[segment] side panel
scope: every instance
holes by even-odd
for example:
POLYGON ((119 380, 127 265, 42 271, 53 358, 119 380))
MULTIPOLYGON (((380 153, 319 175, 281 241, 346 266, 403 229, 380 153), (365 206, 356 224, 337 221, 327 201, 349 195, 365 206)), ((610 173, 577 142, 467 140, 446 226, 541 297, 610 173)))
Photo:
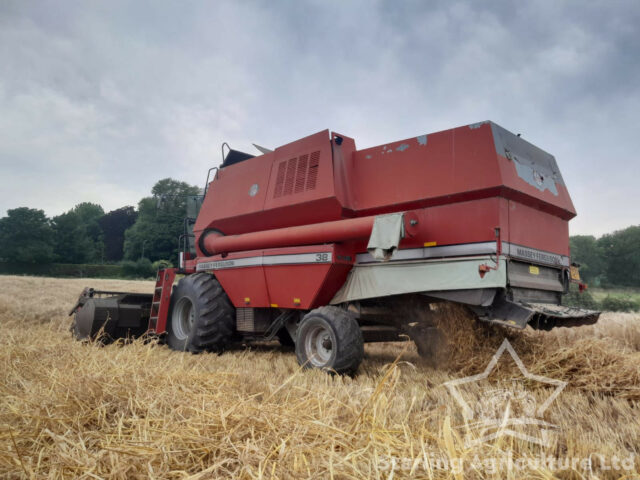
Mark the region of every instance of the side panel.
POLYGON ((345 283, 349 273, 352 269, 352 265, 343 263, 332 264, 331 268, 322 285, 316 293, 316 297, 309 308, 314 308, 329 304, 331 300, 337 292, 345 283))
MULTIPOLYGON (((400 249, 410 249, 428 247, 436 250, 444 246, 465 245, 489 242, 495 243, 495 227, 501 227, 501 238, 503 242, 509 242, 508 213, 508 200, 500 197, 494 197, 425 208, 406 212, 407 221, 416 220, 417 224, 407 229, 405 237, 401 240, 400 249)), ((355 250, 360 253, 365 252, 368 241, 355 243, 355 250)), ((459 255, 477 254, 463 249, 459 255)))
POLYGON ((207 228, 217 228, 227 234, 237 233, 237 219, 262 211, 266 195, 267 183, 275 154, 271 153, 240 162, 219 170, 210 183, 194 227, 194 231, 197 235, 207 228))
POLYGON ((267 307, 269 303, 268 290, 267 292, 263 266, 232 269, 227 269, 216 271, 215 274, 231 301, 235 307, 267 307))
POLYGON ((202 259, 198 262, 197 271, 207 271, 216 275, 235 307, 310 309, 325 304, 343 284, 356 256, 342 247, 338 247, 334 244, 260 250, 231 254, 223 258, 219 255, 202 259))
POLYGON ((208 271, 213 272, 235 307, 263 307, 268 306, 269 302, 268 292, 264 274, 264 268, 262 264, 262 251, 250 251, 252 252, 232 253, 223 258, 219 255, 203 259, 197 267, 197 271, 208 271))
POLYGON ((278 266, 266 267, 265 272, 269 288, 271 303, 280 308, 292 308, 309 309, 313 304, 317 293, 333 265, 328 264, 308 265, 296 265, 278 266))
POLYGON ((492 262, 490 257, 476 257, 441 260, 429 260, 417 262, 381 263, 369 265, 358 265, 353 268, 344 286, 331 300, 331 304, 338 304, 349 301, 421 292, 453 290, 504 288, 506 284, 506 260, 501 257, 499 269, 489 271, 483 276, 478 275, 480 265, 492 262))
POLYGON ((501 182, 491 128, 470 128, 466 126, 431 134, 419 136, 355 152, 355 159, 351 176, 354 180, 352 185, 355 208, 360 211, 393 210, 393 205, 408 205, 425 206, 433 202, 448 203, 452 201, 446 197, 500 186, 501 182))
POLYGON ((492 122, 486 122, 480 127, 486 129, 490 127, 492 132, 503 184, 509 191, 510 198, 534 207, 546 209, 567 220, 575 217, 576 212, 555 159, 552 155, 492 122))
POLYGON ((217 176, 211 184, 199 216, 208 216, 213 220, 217 220, 244 215, 263 209, 267 191, 267 180, 270 175, 275 154, 271 153, 240 162, 219 170, 217 176))
POLYGON ((342 219, 342 206, 336 197, 335 191, 331 143, 328 130, 317 133, 278 148, 273 152, 228 166, 219 171, 217 177, 211 183, 194 229, 198 238, 204 229, 215 228, 227 235, 342 219))
POLYGON ((568 221, 515 201, 509 200, 509 231, 510 243, 533 248, 565 256, 569 256, 569 240, 568 221))
MULTIPOLYGON (((265 276, 267 281, 271 303, 281 308, 290 308, 309 309, 327 304, 332 297, 344 283, 355 259, 355 255, 344 247, 332 244, 328 245, 305 247, 298 247, 294 249, 279 249, 285 251, 300 252, 305 249, 313 254, 317 264, 282 264, 269 266, 265 265, 265 276)), ((269 262, 269 256, 265 256, 265 263, 269 262)))
POLYGON ((503 233, 502 241, 508 241, 508 220, 504 213, 506 209, 506 200, 498 197, 432 207, 413 211, 418 222, 414 237, 408 235, 401 243, 401 248, 420 247, 427 245, 437 246, 490 241, 495 241, 495 227, 500 227, 503 233))
POLYGON ((575 216, 575 211, 553 156, 492 122, 480 123, 415 137, 354 152, 354 162, 349 164, 354 208, 360 216, 496 196, 503 196, 550 212, 567 220, 575 216))

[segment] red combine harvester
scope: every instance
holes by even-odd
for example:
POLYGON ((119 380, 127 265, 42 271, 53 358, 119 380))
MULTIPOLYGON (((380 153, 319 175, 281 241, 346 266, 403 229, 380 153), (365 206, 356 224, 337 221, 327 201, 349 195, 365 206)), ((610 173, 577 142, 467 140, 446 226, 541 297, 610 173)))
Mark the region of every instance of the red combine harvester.
POLYGON ((397 313, 409 296, 424 298, 427 310, 432 303, 447 301, 465 305, 482 320, 520 329, 566 327, 596 323, 600 313, 561 306, 561 299, 571 282, 580 283, 577 266, 570 264, 568 222, 576 213, 554 157, 492 122, 487 121, 357 151, 353 138, 326 130, 256 156, 230 150, 208 186, 194 228, 195 252, 180 252, 180 269, 159 270, 154 295, 85 290, 74 308, 76 338, 92 338, 102 331, 110 338, 151 334, 161 335, 173 350, 220 351, 237 341, 274 340, 294 344, 299 363, 343 373, 354 373, 363 357, 363 342, 399 340, 401 336, 434 335, 433 326, 397 313), (184 275, 174 287, 175 274, 184 275))

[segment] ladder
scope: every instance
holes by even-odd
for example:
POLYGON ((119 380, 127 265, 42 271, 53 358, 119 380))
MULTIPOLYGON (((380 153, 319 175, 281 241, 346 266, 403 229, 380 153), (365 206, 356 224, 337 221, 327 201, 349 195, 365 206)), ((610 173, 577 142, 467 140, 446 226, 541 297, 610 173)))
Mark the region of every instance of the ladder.
POLYGON ((153 298, 151 308, 148 329, 149 333, 161 334, 165 333, 173 283, 175 279, 177 269, 172 268, 158 270, 153 298))

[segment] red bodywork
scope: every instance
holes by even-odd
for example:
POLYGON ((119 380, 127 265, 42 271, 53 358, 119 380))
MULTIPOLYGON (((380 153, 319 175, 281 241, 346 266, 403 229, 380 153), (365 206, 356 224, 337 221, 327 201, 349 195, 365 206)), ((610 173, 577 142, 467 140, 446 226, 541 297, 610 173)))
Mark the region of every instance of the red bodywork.
POLYGON ((210 185, 195 226, 198 257, 187 262, 187 271, 213 271, 236 307, 269 307, 308 309, 327 304, 343 283, 358 254, 365 252, 374 215, 404 211, 406 236, 400 244, 400 250, 415 247, 469 245, 496 241, 495 228, 499 226, 501 241, 563 258, 569 255, 568 220, 575 216, 575 210, 553 157, 491 122, 482 123, 415 137, 358 151, 352 139, 326 130, 281 147, 270 153, 221 168, 210 185))
POLYGON ((238 253, 231 253, 223 259, 220 255, 207 259, 219 262, 236 262, 249 259, 243 267, 240 262, 237 268, 222 268, 215 271, 216 276, 234 305, 238 307, 263 307, 309 309, 315 306, 328 304, 335 292, 335 285, 342 286, 353 263, 353 257, 341 246, 334 243, 324 245, 271 249, 238 253))

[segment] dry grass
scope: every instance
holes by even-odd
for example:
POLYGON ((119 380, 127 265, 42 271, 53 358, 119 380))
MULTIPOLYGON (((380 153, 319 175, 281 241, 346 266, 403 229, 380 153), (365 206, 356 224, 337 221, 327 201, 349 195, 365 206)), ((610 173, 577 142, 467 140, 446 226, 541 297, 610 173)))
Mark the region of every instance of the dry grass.
MULTIPOLYGON (((597 326, 546 333, 515 333, 476 325, 458 309, 446 309, 447 329, 452 343, 446 368, 435 370, 421 363, 411 343, 367 345, 367 357, 355 378, 332 377, 318 371, 300 371, 293 352, 269 345, 217 355, 193 355, 170 351, 164 346, 139 342, 124 346, 83 345, 70 339, 67 311, 83 287, 151 292, 152 282, 93 280, 62 280, 21 277, 0 277, 0 477, 67 478, 406 478, 639 478, 640 463, 636 457, 631 470, 600 470, 598 453, 610 464, 614 455, 624 459, 640 453, 640 314, 606 314, 597 326), (464 440, 467 428, 460 408, 443 382, 482 371, 506 334, 529 371, 570 382, 544 414, 544 420, 559 427, 547 447, 506 436, 467 447, 464 440), (575 458, 593 458, 592 472, 577 467, 552 471, 548 466, 496 471, 488 464, 479 469, 476 462, 491 458, 535 459, 542 455, 575 458), (439 467, 441 459, 464 463, 464 472, 439 467)), ((487 405, 483 382, 465 388, 463 396, 474 408, 487 405)), ((504 360, 490 378, 493 384, 514 379, 518 373, 512 362, 504 360)), ((549 395, 551 389, 522 381, 539 406, 549 395)))

